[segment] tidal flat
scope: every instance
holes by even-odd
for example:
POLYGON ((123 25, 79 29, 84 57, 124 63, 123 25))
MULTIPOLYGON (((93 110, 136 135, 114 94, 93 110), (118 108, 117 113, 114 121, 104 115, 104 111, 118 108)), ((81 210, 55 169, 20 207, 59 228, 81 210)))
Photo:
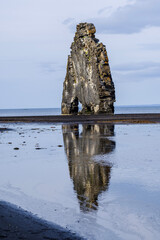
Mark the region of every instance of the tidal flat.
POLYGON ((5 201, 14 204, 23 209, 28 211, 45 220, 57 224, 66 229, 70 230, 87 239, 103 240, 104 239, 148 240, 160 238, 160 149, 159 145, 160 139, 160 124, 137 124, 131 125, 95 124, 70 124, 34 123, 7 123, 1 124, 0 133, 0 201, 5 201))

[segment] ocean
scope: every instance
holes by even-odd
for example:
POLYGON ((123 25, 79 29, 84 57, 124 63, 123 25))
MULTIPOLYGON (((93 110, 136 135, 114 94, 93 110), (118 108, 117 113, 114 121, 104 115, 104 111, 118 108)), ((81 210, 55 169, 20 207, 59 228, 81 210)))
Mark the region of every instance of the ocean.
MULTIPOLYGON (((33 108, 29 109, 0 109, 0 116, 34 116, 59 115, 61 114, 61 109, 59 108, 33 108)), ((160 113, 160 105, 148 105, 144 106, 116 106, 115 109, 115 114, 119 114, 138 113, 160 113)))

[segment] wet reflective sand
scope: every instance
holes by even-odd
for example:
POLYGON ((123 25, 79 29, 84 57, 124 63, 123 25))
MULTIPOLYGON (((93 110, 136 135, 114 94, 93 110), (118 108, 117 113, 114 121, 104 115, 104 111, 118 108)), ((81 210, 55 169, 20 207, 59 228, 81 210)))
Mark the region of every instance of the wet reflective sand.
POLYGON ((160 235, 160 208, 159 204, 160 200, 160 160, 159 162, 160 150, 159 146, 160 138, 160 124, 136 125, 110 125, 102 124, 91 125, 85 124, 81 125, 23 124, 5 124, 0 127, 6 130, 0 132, 0 200, 11 202, 49 221, 57 223, 64 227, 72 230, 89 239, 155 239, 159 239, 160 235))

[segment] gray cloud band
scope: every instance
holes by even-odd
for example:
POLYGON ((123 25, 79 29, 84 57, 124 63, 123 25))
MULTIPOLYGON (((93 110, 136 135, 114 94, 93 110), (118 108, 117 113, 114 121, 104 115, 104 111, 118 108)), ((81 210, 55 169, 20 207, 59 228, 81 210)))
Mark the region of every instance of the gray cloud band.
POLYGON ((157 26, 158 28, 160 25, 160 16, 159 12, 160 6, 160 1, 158 0, 138 0, 132 5, 127 5, 123 7, 120 8, 109 17, 105 18, 100 18, 90 19, 90 21, 95 22, 99 33, 118 34, 130 34, 139 32, 143 29, 147 27, 157 26))
POLYGON ((137 81, 144 80, 150 78, 159 78, 160 74, 160 63, 156 62, 142 62, 138 63, 130 63, 121 65, 113 66, 112 70, 113 76, 117 79, 121 79, 126 80, 126 77, 128 82, 128 80, 137 81))
MULTIPOLYGON (((104 18, 98 17, 94 18, 86 19, 87 22, 92 22, 96 25, 97 31, 98 33, 109 34, 129 34, 141 32, 144 28, 151 27, 159 27, 160 25, 160 16, 159 12, 160 6, 160 1, 158 0, 138 0, 133 4, 118 8, 117 11, 112 14, 108 17, 102 17, 104 18)), ((67 23, 72 32, 73 31, 75 30, 75 20, 70 18, 65 20, 63 23, 65 24, 67 23)), ((101 11, 102 12, 106 10, 106 7, 102 8, 96 13, 99 15, 101 11)))

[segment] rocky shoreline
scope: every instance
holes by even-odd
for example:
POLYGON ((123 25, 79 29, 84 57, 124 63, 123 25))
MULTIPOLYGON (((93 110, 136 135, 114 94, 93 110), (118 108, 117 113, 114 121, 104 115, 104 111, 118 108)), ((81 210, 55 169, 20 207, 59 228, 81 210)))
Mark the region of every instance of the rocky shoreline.
POLYGON ((43 239, 62 240, 66 239, 69 240, 78 240, 83 239, 75 234, 55 224, 48 223, 47 221, 41 219, 22 209, 8 203, 0 201, 0 239, 11 240, 16 240, 20 239, 29 240, 39 240, 43 239))

